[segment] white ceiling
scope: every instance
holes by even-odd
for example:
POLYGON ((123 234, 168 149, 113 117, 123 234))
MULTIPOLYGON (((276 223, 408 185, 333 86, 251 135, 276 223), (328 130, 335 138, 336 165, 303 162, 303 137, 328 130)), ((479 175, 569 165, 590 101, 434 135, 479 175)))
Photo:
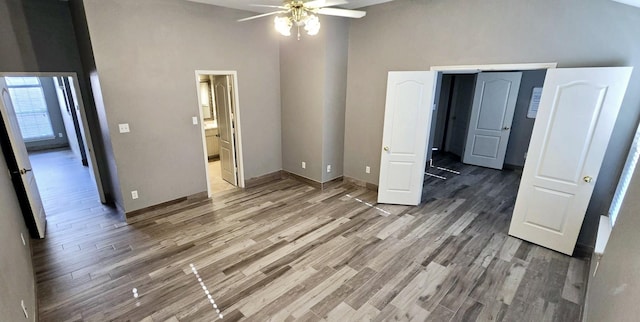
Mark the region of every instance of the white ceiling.
MULTIPOLYGON (((249 6, 252 4, 280 5, 284 2, 281 0, 187 0, 189 1, 202 3, 225 7, 249 11, 261 13, 271 12, 274 9, 249 6)), ((348 0, 348 4, 339 6, 338 7, 348 9, 356 9, 377 4, 393 1, 394 0, 348 0)))

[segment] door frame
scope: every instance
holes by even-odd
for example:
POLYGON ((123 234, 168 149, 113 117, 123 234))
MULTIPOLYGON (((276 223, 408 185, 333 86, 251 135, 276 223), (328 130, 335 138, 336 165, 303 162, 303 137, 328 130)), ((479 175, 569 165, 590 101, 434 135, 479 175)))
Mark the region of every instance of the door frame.
POLYGON ((239 94, 237 70, 195 70, 195 82, 197 98, 197 106, 200 124, 201 134, 201 143, 203 147, 203 156, 205 163, 205 171, 207 186, 208 197, 212 197, 211 185, 208 179, 209 178, 208 159, 206 141, 206 134, 203 119, 203 111, 199 104, 201 102, 200 93, 200 75, 232 76, 233 80, 233 111, 235 118, 234 126, 235 134, 235 149, 237 172, 238 187, 243 188, 245 187, 244 173, 244 166, 242 150, 241 121, 239 94))
MULTIPOLYGON (((431 66, 429 70, 438 72, 435 97, 440 97, 441 84, 442 80, 442 75, 449 74, 478 74, 482 72, 496 71, 500 71, 504 72, 509 71, 525 71, 530 70, 553 69, 557 68, 557 62, 552 62, 548 63, 522 63, 500 64, 489 64, 467 65, 441 65, 431 66)), ((431 138, 428 141, 427 151, 428 155, 427 160, 431 160, 433 151, 429 150, 433 142, 431 138)), ((430 135, 433 135, 435 124, 432 118, 432 121, 430 135)), ((440 102, 436 98, 436 109, 441 107, 437 105, 440 102)))
POLYGON ((91 136, 91 132, 87 120, 83 97, 79 87, 79 79, 76 72, 0 72, 0 77, 69 77, 73 78, 73 87, 76 93, 81 119, 82 127, 84 131, 84 142, 86 147, 89 152, 89 160, 91 164, 89 168, 93 175, 100 201, 104 204, 106 203, 106 198, 103 183, 103 177, 99 170, 95 154, 95 150, 91 136))
POLYGON ((522 71, 529 70, 552 69, 557 68, 557 63, 515 63, 511 64, 491 64, 469 65, 431 66, 429 70, 441 72, 444 74, 471 74, 492 71, 522 71))

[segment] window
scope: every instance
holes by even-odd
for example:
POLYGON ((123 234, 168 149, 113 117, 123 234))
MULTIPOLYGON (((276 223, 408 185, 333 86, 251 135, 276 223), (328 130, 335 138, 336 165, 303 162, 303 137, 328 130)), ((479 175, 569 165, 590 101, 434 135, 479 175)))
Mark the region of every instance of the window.
POLYGON ((55 138, 44 95, 39 79, 36 77, 5 77, 8 88, 21 131, 22 136, 25 141, 37 141, 55 138))

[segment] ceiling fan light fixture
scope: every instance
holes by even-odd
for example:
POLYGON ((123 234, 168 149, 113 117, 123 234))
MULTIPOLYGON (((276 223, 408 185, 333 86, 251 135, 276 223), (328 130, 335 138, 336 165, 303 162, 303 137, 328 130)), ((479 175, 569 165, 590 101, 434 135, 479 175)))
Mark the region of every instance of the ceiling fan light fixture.
POLYGON ((291 36, 291 29, 293 25, 292 20, 288 17, 284 17, 277 16, 274 20, 275 29, 282 35, 285 36, 291 36))
POLYGON ((314 15, 309 15, 305 21, 305 26, 304 28, 307 32, 307 34, 313 36, 313 35, 317 35, 320 29, 321 25, 318 16, 314 15))

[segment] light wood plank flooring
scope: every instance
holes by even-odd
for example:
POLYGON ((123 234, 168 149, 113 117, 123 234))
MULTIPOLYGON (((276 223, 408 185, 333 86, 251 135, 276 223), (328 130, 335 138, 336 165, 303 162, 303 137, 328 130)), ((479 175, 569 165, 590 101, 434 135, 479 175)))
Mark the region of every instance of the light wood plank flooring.
MULTIPOLYGON (((321 192, 289 178, 246 190, 229 190, 215 194, 212 200, 176 205, 142 215, 128 226, 111 210, 75 194, 70 202, 61 195, 46 198, 53 208, 48 217, 49 236, 44 240, 34 242, 34 263, 37 273, 41 321, 219 321, 218 308, 226 321, 247 320, 306 321, 579 321, 588 263, 506 236, 519 178, 518 172, 492 170, 467 166, 444 157, 436 163, 461 172, 459 176, 437 169, 428 170, 449 180, 427 177, 424 201, 419 207, 377 205, 375 193, 340 182, 321 192)), ((68 166, 44 160, 54 174, 62 176, 68 166)), ((88 174, 83 178, 74 175, 73 180, 90 180, 88 174)), ((57 191, 43 187, 43 193, 57 191)), ((65 184, 70 180, 55 179, 65 184)))

